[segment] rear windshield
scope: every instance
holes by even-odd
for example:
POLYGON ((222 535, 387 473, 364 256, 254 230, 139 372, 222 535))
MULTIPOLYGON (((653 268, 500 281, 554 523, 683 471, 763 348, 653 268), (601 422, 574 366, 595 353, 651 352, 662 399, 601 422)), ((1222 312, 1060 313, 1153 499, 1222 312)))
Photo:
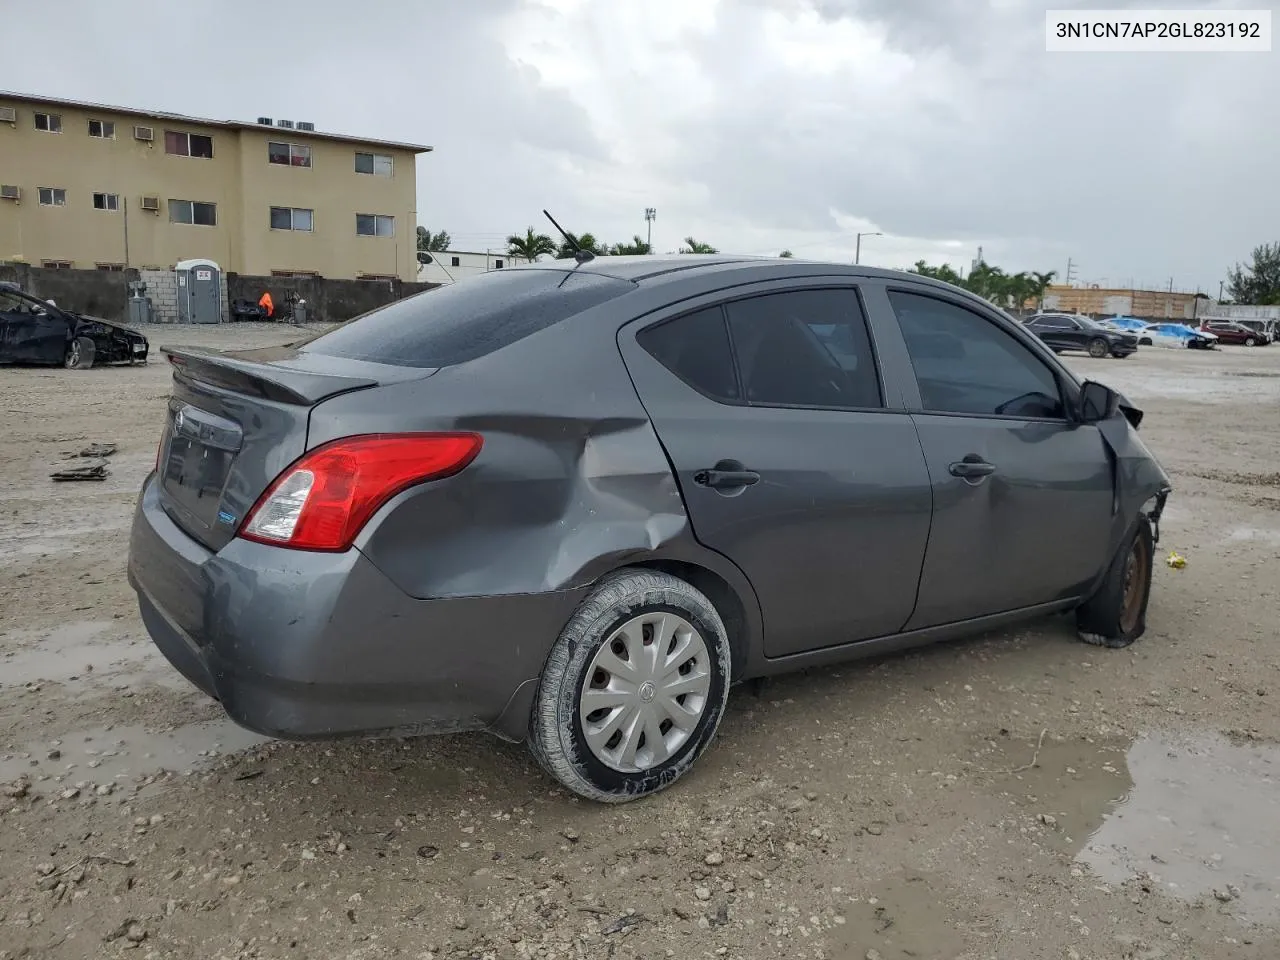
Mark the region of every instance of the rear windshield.
POLYGON ((443 367, 462 363, 488 354, 633 289, 633 283, 590 273, 540 269, 536 270, 497 270, 406 298, 366 314, 299 346, 304 353, 308 353, 411 367, 443 367))

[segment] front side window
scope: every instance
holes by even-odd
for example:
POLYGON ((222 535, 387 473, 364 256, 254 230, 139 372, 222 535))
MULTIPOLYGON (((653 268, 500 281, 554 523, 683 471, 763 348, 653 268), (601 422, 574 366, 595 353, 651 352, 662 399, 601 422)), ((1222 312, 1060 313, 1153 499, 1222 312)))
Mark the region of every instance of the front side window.
POLYGON ((49 206, 64 206, 66 202, 66 192, 64 188, 40 187, 38 191, 39 204, 49 206))
POLYGON ((93 138, 106 139, 115 139, 115 123, 110 121, 105 121, 90 119, 88 122, 88 135, 93 138))
POLYGON ((872 347, 858 296, 853 289, 817 289, 782 292, 727 303, 725 307, 746 401, 752 404, 832 408, 880 408, 882 401, 872 347))
POLYGON ((53 133, 62 133, 62 115, 45 113, 34 113, 34 125, 36 130, 53 133))
POLYGON ((313 223, 313 210, 302 208, 270 207, 270 229, 311 232, 313 223))
POLYGON ((216 204, 204 202, 180 200, 170 200, 168 204, 170 222, 175 223, 209 226, 216 226, 216 204))
POLYGON ((893 290, 888 294, 901 328, 926 412, 1039 419, 1065 419, 1066 413, 1058 380, 1051 368, 1009 332, 974 311, 933 297, 893 290))
POLYGON ((739 402, 740 394, 723 309, 718 305, 656 324, 639 332, 636 337, 638 344, 656 360, 689 386, 711 399, 724 402, 739 402))
POLYGON ((360 236, 383 237, 394 237, 394 216, 371 214, 358 214, 356 216, 356 233, 360 236))
POLYGON ((213 142, 210 136, 173 131, 165 131, 165 150, 167 154, 179 156, 202 158, 213 158, 213 142))
POLYGON ((355 157, 355 172, 386 177, 391 177, 394 173, 394 158, 388 155, 356 152, 355 157))
POLYGON ((268 142, 268 161, 272 164, 311 168, 312 162, 311 147, 284 142, 268 142))

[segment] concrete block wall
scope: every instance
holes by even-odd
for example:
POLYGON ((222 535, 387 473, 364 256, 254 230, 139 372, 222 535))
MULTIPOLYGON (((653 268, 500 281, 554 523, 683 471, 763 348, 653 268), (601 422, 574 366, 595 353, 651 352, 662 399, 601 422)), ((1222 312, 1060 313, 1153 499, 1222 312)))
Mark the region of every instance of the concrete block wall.
POLYGON ((141 281, 147 284, 146 295, 152 302, 156 323, 178 323, 177 290, 177 277, 175 272, 170 270, 144 270, 139 271, 141 281))

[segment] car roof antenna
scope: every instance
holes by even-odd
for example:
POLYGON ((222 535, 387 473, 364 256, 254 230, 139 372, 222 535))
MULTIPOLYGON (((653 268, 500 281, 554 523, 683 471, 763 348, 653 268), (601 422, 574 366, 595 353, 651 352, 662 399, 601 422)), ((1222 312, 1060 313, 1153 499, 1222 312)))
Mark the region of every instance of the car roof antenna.
POLYGON ((589 250, 584 250, 579 247, 576 241, 569 233, 564 230, 545 208, 543 213, 565 240, 566 244, 574 251, 574 259, 580 264, 593 260, 595 258, 595 254, 589 250))

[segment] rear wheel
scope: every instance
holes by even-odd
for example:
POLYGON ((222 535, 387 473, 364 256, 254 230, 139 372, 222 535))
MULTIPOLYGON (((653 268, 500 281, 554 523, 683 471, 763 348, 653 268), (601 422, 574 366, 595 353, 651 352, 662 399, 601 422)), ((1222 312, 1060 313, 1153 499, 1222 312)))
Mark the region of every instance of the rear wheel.
POLYGON ((1087 349, 1090 356, 1098 359, 1107 357, 1110 352, 1110 348, 1106 341, 1100 338, 1094 338, 1089 343, 1087 349))
POLYGON ((92 368, 96 352, 95 344, 91 338, 82 336, 74 338, 68 345, 64 359, 64 366, 68 369, 82 370, 92 368))
POLYGON ((667 574, 632 568, 607 576, 581 604, 553 647, 540 680, 530 731, 530 750, 547 773, 581 797, 614 804, 658 792, 682 777, 711 742, 726 706, 730 673, 730 646, 724 624, 710 600, 689 584, 667 574))
POLYGON ((1154 550, 1154 540, 1151 525, 1146 516, 1140 516, 1114 558, 1098 591, 1076 612, 1079 637, 1086 643, 1113 648, 1126 647, 1142 636, 1146 628, 1145 617, 1151 590, 1154 550))
POLYGON ((1258 345, 1256 339, 1252 337, 1247 337, 1244 342, 1244 346, 1251 347, 1258 345))

